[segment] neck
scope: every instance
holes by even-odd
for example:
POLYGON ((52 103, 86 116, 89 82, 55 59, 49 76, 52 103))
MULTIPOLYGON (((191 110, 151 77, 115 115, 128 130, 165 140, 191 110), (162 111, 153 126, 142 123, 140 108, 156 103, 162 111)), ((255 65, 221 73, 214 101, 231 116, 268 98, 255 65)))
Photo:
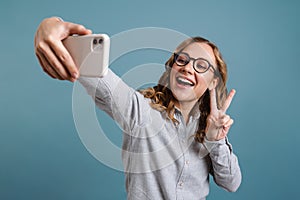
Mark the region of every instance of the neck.
POLYGON ((187 125, 189 118, 189 116, 191 111, 195 105, 196 102, 193 103, 189 102, 178 102, 174 105, 179 108, 183 116, 184 120, 187 125))

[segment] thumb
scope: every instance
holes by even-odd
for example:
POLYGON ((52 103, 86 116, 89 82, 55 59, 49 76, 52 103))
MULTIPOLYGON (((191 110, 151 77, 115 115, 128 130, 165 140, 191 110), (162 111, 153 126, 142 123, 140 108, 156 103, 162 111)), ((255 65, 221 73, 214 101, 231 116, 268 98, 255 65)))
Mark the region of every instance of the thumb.
POLYGON ((85 35, 92 34, 92 31, 89 29, 87 29, 82 25, 69 22, 67 22, 67 27, 69 31, 69 35, 76 34, 81 35, 85 35))

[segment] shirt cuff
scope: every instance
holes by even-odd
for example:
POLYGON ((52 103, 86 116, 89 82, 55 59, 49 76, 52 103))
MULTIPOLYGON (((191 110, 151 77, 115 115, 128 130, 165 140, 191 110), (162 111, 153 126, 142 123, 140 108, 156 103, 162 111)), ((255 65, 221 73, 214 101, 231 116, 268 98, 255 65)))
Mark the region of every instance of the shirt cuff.
POLYGON ((220 140, 216 141, 212 141, 208 140, 205 136, 203 144, 207 150, 209 152, 210 152, 216 147, 220 145, 222 145, 226 144, 226 139, 224 138, 220 140))

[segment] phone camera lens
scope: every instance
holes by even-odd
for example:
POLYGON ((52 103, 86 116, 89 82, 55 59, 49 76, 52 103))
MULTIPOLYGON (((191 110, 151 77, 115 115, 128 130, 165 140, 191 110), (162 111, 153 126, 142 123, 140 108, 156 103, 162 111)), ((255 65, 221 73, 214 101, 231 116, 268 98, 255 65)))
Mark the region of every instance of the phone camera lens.
POLYGON ((94 43, 96 46, 97 42, 97 39, 94 39, 93 41, 93 45, 94 43))
POLYGON ((103 43, 103 39, 101 37, 99 40, 99 44, 102 44, 103 43))

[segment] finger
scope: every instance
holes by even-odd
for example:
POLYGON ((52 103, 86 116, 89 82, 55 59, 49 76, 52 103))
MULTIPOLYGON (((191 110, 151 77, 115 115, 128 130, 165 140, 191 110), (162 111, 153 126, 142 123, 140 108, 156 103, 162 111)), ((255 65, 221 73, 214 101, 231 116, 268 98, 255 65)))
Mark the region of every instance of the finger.
POLYGON ((230 116, 229 115, 226 115, 222 116, 219 120, 220 125, 224 126, 230 119, 230 116))
POLYGON ((51 77, 55 79, 63 80, 61 76, 53 70, 49 63, 48 62, 44 57, 42 54, 36 53, 38 54, 36 54, 42 67, 44 72, 45 72, 51 77))
POLYGON ((222 131, 221 130, 217 136, 216 140, 220 140, 226 137, 226 136, 228 132, 229 129, 229 127, 227 131, 226 128, 223 128, 222 131))
POLYGON ((60 75, 60 77, 61 77, 66 80, 69 79, 71 79, 71 77, 64 67, 53 52, 51 48, 47 45, 49 44, 42 44, 44 43, 40 44, 40 48, 37 49, 41 56, 42 55, 43 55, 45 59, 56 73, 60 75))
POLYGON ((236 92, 233 88, 228 95, 228 97, 227 97, 221 110, 224 112, 226 112, 229 107, 236 92))
POLYGON ((49 69, 45 69, 43 66, 43 71, 49 75, 51 77, 55 79, 64 80, 64 79, 59 76, 55 71, 50 68, 49 69), (56 75, 53 75, 54 74, 56 75))
POLYGON ((65 22, 67 26, 68 30, 69 28, 69 32, 70 36, 72 34, 85 35, 90 34, 93 32, 89 29, 87 29, 82 25, 69 22, 65 22))
POLYGON ((224 124, 224 128, 227 128, 231 126, 234 122, 234 121, 235 120, 231 119, 229 120, 224 124))
POLYGON ((79 72, 73 60, 73 59, 61 41, 57 41, 59 42, 53 43, 51 44, 51 48, 52 48, 56 55, 59 59, 61 63, 65 68, 65 69, 72 78, 77 79, 79 76, 79 72))
POLYGON ((217 111, 218 109, 217 104, 216 93, 215 89, 213 89, 209 91, 210 93, 210 100, 211 112, 217 111))
POLYGON ((44 62, 41 58, 41 57, 38 52, 36 52, 36 56, 38 59, 38 61, 40 65, 44 71, 45 72, 50 76, 55 79, 57 78, 51 74, 46 70, 44 62))
POLYGON ((38 52, 37 51, 36 55, 42 68, 45 73, 46 73, 51 77, 55 79, 59 78, 57 76, 57 74, 54 74, 51 70, 51 73, 48 69, 48 65, 47 67, 48 63, 47 65, 46 60, 43 59, 41 54, 40 56, 38 52))
MULTIPOLYGON (((71 76, 72 76, 72 78, 76 79, 79 77, 79 73, 78 69, 75 64, 72 57, 71 56, 65 47, 62 42, 51 43, 51 47, 59 59, 66 68, 66 69, 71 76)), ((65 22, 66 28, 67 29, 69 33, 68 35, 76 34, 81 35, 85 35, 90 34, 93 32, 91 30, 87 29, 82 25, 69 22, 65 22)))
POLYGON ((227 135, 230 129, 230 126, 226 127, 224 127, 222 133, 222 138, 225 138, 227 135))

